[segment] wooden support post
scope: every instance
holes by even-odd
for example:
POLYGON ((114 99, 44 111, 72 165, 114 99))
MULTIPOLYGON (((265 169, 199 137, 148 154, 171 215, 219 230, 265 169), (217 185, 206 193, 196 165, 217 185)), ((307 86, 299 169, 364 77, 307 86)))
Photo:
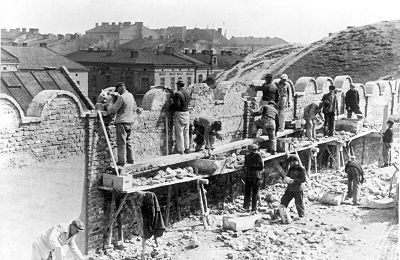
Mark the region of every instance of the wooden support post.
MULTIPOLYGON (((128 195, 128 193, 126 193, 120 202, 119 206, 114 215, 112 213, 113 210, 110 210, 110 219, 109 230, 107 238, 107 246, 110 246, 111 248, 112 233, 113 225, 123 206, 128 195)), ((113 192, 111 205, 113 209, 113 203, 115 206, 116 197, 116 193, 114 190, 113 192)))
POLYGON ((167 197, 167 201, 166 216, 165 221, 166 226, 169 226, 169 219, 170 213, 171 201, 172 185, 169 185, 168 188, 167 197))
MULTIPOLYGON (((118 231, 118 235, 119 241, 124 241, 123 224, 123 213, 121 212, 117 215, 118 231)), ((120 204, 118 205, 121 205, 121 202, 119 201, 120 204)))
POLYGON ((308 177, 310 176, 311 172, 312 157, 312 153, 311 150, 308 150, 308 160, 307 169, 307 173, 308 177))
POLYGON ((178 218, 178 219, 180 222, 182 218, 181 215, 181 210, 179 202, 180 198, 179 200, 179 189, 177 185, 175 187, 175 202, 178 218))
POLYGON ((199 180, 197 180, 197 188, 199 196, 199 202, 201 210, 202 217, 202 221, 205 229, 208 229, 208 226, 205 214, 203 202, 203 199, 201 187, 200 185, 201 185, 199 180))
POLYGON ((364 164, 364 156, 365 142, 365 136, 361 139, 363 139, 362 148, 361 163, 362 164, 364 164))

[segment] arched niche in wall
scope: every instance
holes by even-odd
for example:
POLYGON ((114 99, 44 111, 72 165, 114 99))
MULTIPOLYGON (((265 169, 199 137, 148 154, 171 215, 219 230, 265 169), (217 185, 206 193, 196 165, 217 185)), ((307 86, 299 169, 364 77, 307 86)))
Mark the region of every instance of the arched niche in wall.
POLYGON ((313 77, 300 77, 296 82, 294 86, 295 93, 297 94, 297 93, 301 95, 312 94, 316 94, 318 93, 318 89, 316 81, 313 77))
POLYGON ((329 86, 334 84, 332 78, 325 76, 319 76, 321 77, 317 77, 316 82, 317 86, 317 90, 318 94, 323 93, 327 93, 329 89, 329 86))
POLYGON ((370 81, 365 83, 365 87, 366 95, 376 96, 380 96, 382 92, 379 84, 375 81, 370 81))
POLYGON ((22 123, 24 117, 24 113, 21 107, 14 98, 5 94, 0 93, 0 123, 1 121, 0 128, 2 130, 11 130, 19 128, 21 123, 22 123))
POLYGON ((337 91, 339 91, 343 93, 347 92, 347 91, 352 83, 352 79, 350 76, 346 75, 340 75, 335 77, 333 82, 335 86, 337 91))
POLYGON ((173 93, 170 89, 161 86, 159 87, 154 87, 147 91, 144 96, 142 102, 142 106, 143 110, 152 111, 160 111, 164 109, 168 109, 170 107, 171 103, 171 97, 173 93))

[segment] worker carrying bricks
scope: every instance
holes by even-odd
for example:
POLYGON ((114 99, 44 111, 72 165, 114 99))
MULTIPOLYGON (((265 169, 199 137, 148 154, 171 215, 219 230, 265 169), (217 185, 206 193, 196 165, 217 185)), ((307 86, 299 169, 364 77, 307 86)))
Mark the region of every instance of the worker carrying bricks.
POLYGON ((294 198, 295 200, 295 204, 298 214, 299 218, 305 218, 305 208, 303 199, 306 179, 306 170, 301 164, 298 157, 294 155, 289 155, 287 161, 289 165, 289 169, 285 178, 284 177, 284 182, 288 184, 284 194, 281 199, 281 206, 287 208, 290 202, 294 198))
POLYGON ((194 129, 193 133, 197 136, 193 139, 196 144, 195 151, 201 151, 204 144, 209 153, 212 150, 214 150, 214 146, 215 138, 222 140, 222 138, 218 132, 222 130, 222 125, 221 121, 212 119, 211 117, 205 116, 201 116, 194 119, 193 124, 194 129))
POLYGON ((347 173, 348 187, 348 192, 345 198, 345 200, 347 200, 351 198, 353 199, 353 205, 358 205, 358 199, 359 189, 360 183, 364 183, 364 173, 362 168, 361 165, 355 162, 355 156, 349 156, 350 160, 346 163, 345 168, 345 172, 347 173))
POLYGON ((323 120, 322 111, 323 104, 322 102, 320 103, 312 102, 304 108, 304 112, 303 117, 306 123, 305 125, 306 131, 306 135, 308 139, 313 140, 316 138, 315 133, 316 127, 318 123, 319 123, 323 124, 323 120))
POLYGON ((71 252, 72 252, 76 259, 82 260, 85 259, 80 250, 77 246, 75 242, 75 236, 82 232, 84 229, 84 224, 78 218, 69 224, 63 223, 54 226, 49 229, 45 232, 40 235, 33 241, 32 246, 32 260, 45 260, 49 259, 58 260, 63 260, 66 252, 63 247, 68 246, 71 252))
POLYGON ((176 143, 176 152, 180 154, 190 153, 190 149, 189 130, 190 119, 189 110, 190 96, 188 92, 183 88, 185 84, 184 84, 182 80, 178 80, 177 84, 177 92, 175 92, 172 98, 172 105, 171 107, 174 112, 174 123, 176 143))
POLYGON ((255 143, 248 146, 249 153, 245 157, 244 165, 245 175, 245 187, 244 202, 243 209, 248 210, 250 206, 250 200, 251 202, 251 211, 253 212, 257 211, 257 205, 260 187, 262 179, 261 173, 264 168, 264 164, 261 156, 258 152, 259 147, 255 143))
POLYGON ((282 74, 279 81, 275 83, 278 90, 279 95, 279 99, 276 105, 277 111, 278 111, 279 127, 278 131, 283 131, 285 127, 285 114, 286 108, 290 106, 289 95, 289 89, 287 84, 288 76, 287 74, 282 74))
POLYGON ((255 87, 251 84, 250 87, 254 88, 255 91, 262 91, 262 96, 260 104, 260 106, 268 104, 269 101, 274 101, 276 104, 279 100, 279 95, 278 90, 275 84, 272 84, 273 75, 271 74, 266 74, 264 77, 265 82, 260 86, 255 87))
POLYGON ((261 116, 261 118, 255 121, 252 127, 251 133, 250 137, 255 138, 257 134, 258 129, 262 129, 262 135, 268 135, 269 141, 269 145, 268 150, 273 156, 276 152, 276 132, 275 134, 276 126, 276 120, 278 116, 278 112, 275 108, 275 101, 269 101, 268 104, 262 106, 258 111, 254 111, 250 108, 250 112, 252 116, 261 116))
POLYGON ((338 108, 338 104, 337 97, 335 94, 335 86, 330 84, 329 89, 329 93, 324 94, 322 98, 324 118, 324 135, 327 136, 333 136, 333 135, 335 128, 335 115, 337 116, 339 115, 338 108))
POLYGON ((350 88, 346 93, 345 98, 345 107, 347 111, 347 118, 351 118, 353 113, 353 111, 356 115, 360 115, 362 114, 360 110, 359 103, 359 94, 354 85, 352 84, 351 83, 350 88))
POLYGON ((387 128, 383 134, 382 135, 382 142, 383 140, 382 149, 383 163, 382 167, 386 167, 391 165, 391 152, 393 140, 393 132, 392 128, 394 124, 394 121, 392 120, 388 120, 387 123, 387 128))
POLYGON ((126 165, 124 163, 133 164, 134 162, 132 140, 133 133, 134 111, 135 102, 133 95, 127 90, 125 84, 122 82, 120 82, 115 85, 115 92, 114 92, 117 96, 117 101, 108 108, 107 115, 112 114, 116 114, 115 122, 116 130, 116 139, 117 143, 118 155, 117 165, 122 166, 126 165))

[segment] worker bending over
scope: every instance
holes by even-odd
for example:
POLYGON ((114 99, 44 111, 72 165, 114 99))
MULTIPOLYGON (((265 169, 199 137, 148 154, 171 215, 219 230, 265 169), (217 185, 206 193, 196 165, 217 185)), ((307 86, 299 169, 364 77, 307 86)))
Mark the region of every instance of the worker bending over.
POLYGON ((45 232, 40 235, 33 241, 32 248, 32 260, 45 260, 49 259, 58 260, 63 260, 64 256, 63 247, 67 245, 72 252, 75 258, 81 260, 85 259, 81 252, 77 246, 74 240, 75 236, 84 230, 84 225, 78 218, 69 224, 59 224, 52 227, 45 232))
POLYGON ((262 135, 268 135, 269 141, 269 151, 273 156, 276 152, 276 136, 275 132, 276 128, 276 120, 279 112, 275 108, 275 101, 269 101, 267 105, 262 106, 259 111, 254 111, 250 109, 250 111, 252 116, 261 116, 261 118, 255 121, 252 127, 251 135, 252 139, 256 137, 258 129, 262 129, 262 135))
POLYGON ((350 160, 346 163, 345 168, 345 172, 347 173, 348 185, 348 192, 346 197, 345 200, 352 198, 353 198, 353 205, 358 205, 358 199, 359 189, 360 183, 364 183, 364 173, 362 169, 361 165, 355 162, 355 156, 349 156, 350 160))
POLYGON ((196 144, 195 151, 201 151, 204 144, 205 144, 205 149, 207 149, 210 153, 214 148, 215 137, 216 138, 222 141, 222 137, 217 133, 222 130, 222 125, 221 121, 218 121, 206 116, 200 116, 202 117, 195 118, 193 123, 194 129, 194 134, 196 134, 194 141, 196 144))
POLYGON ((314 139, 316 138, 315 133, 316 126, 318 122, 323 123, 323 117, 321 112, 323 106, 323 102, 319 104, 314 102, 305 107, 304 109, 304 113, 303 118, 306 122, 305 126, 306 130, 306 135, 308 139, 314 139))

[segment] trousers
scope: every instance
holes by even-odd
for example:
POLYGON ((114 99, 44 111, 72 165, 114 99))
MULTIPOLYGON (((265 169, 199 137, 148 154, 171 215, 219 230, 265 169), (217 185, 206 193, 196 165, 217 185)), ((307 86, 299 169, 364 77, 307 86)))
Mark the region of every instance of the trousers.
POLYGON ((347 173, 348 183, 348 192, 347 196, 350 198, 353 198, 353 202, 355 203, 358 201, 358 197, 359 191, 360 180, 359 176, 357 172, 347 173))
POLYGON ((120 123, 116 124, 116 137, 118 153, 118 157, 117 164, 123 166, 126 162, 130 164, 134 163, 133 153, 132 138, 132 124, 128 123, 120 123))
POLYGON ((329 136, 333 136, 333 135, 335 128, 335 116, 334 112, 327 112, 329 113, 324 113, 324 135, 329 136))
POLYGON ((269 152, 276 152, 276 147, 277 143, 276 136, 276 128, 274 119, 268 118, 262 118, 255 121, 252 127, 251 135, 252 137, 256 137, 258 129, 262 129, 263 136, 264 135, 268 135, 269 141, 268 139, 269 145, 269 152))
POLYGON ((292 191, 286 190, 284 194, 281 199, 281 204, 285 206, 287 208, 290 202, 294 197, 295 200, 295 204, 299 217, 301 218, 305 216, 305 208, 303 199, 304 195, 303 191, 292 191))
POLYGON ((260 187, 261 182, 261 178, 245 178, 245 187, 244 202, 244 206, 243 204, 244 209, 248 209, 250 205, 250 198, 251 200, 252 212, 257 210, 258 195, 260 187))
POLYGON ((383 142, 382 148, 382 152, 383 162, 385 164, 390 164, 391 162, 391 143, 383 142))
POLYGON ((175 112, 174 113, 174 124, 175 132, 176 144, 176 148, 177 152, 181 152, 181 154, 185 150, 189 149, 189 124, 190 118, 189 111, 183 112, 177 111, 175 112))
POLYGON ((313 119, 305 119, 306 123, 306 134, 307 138, 315 138, 315 129, 317 122, 317 120, 313 119))

